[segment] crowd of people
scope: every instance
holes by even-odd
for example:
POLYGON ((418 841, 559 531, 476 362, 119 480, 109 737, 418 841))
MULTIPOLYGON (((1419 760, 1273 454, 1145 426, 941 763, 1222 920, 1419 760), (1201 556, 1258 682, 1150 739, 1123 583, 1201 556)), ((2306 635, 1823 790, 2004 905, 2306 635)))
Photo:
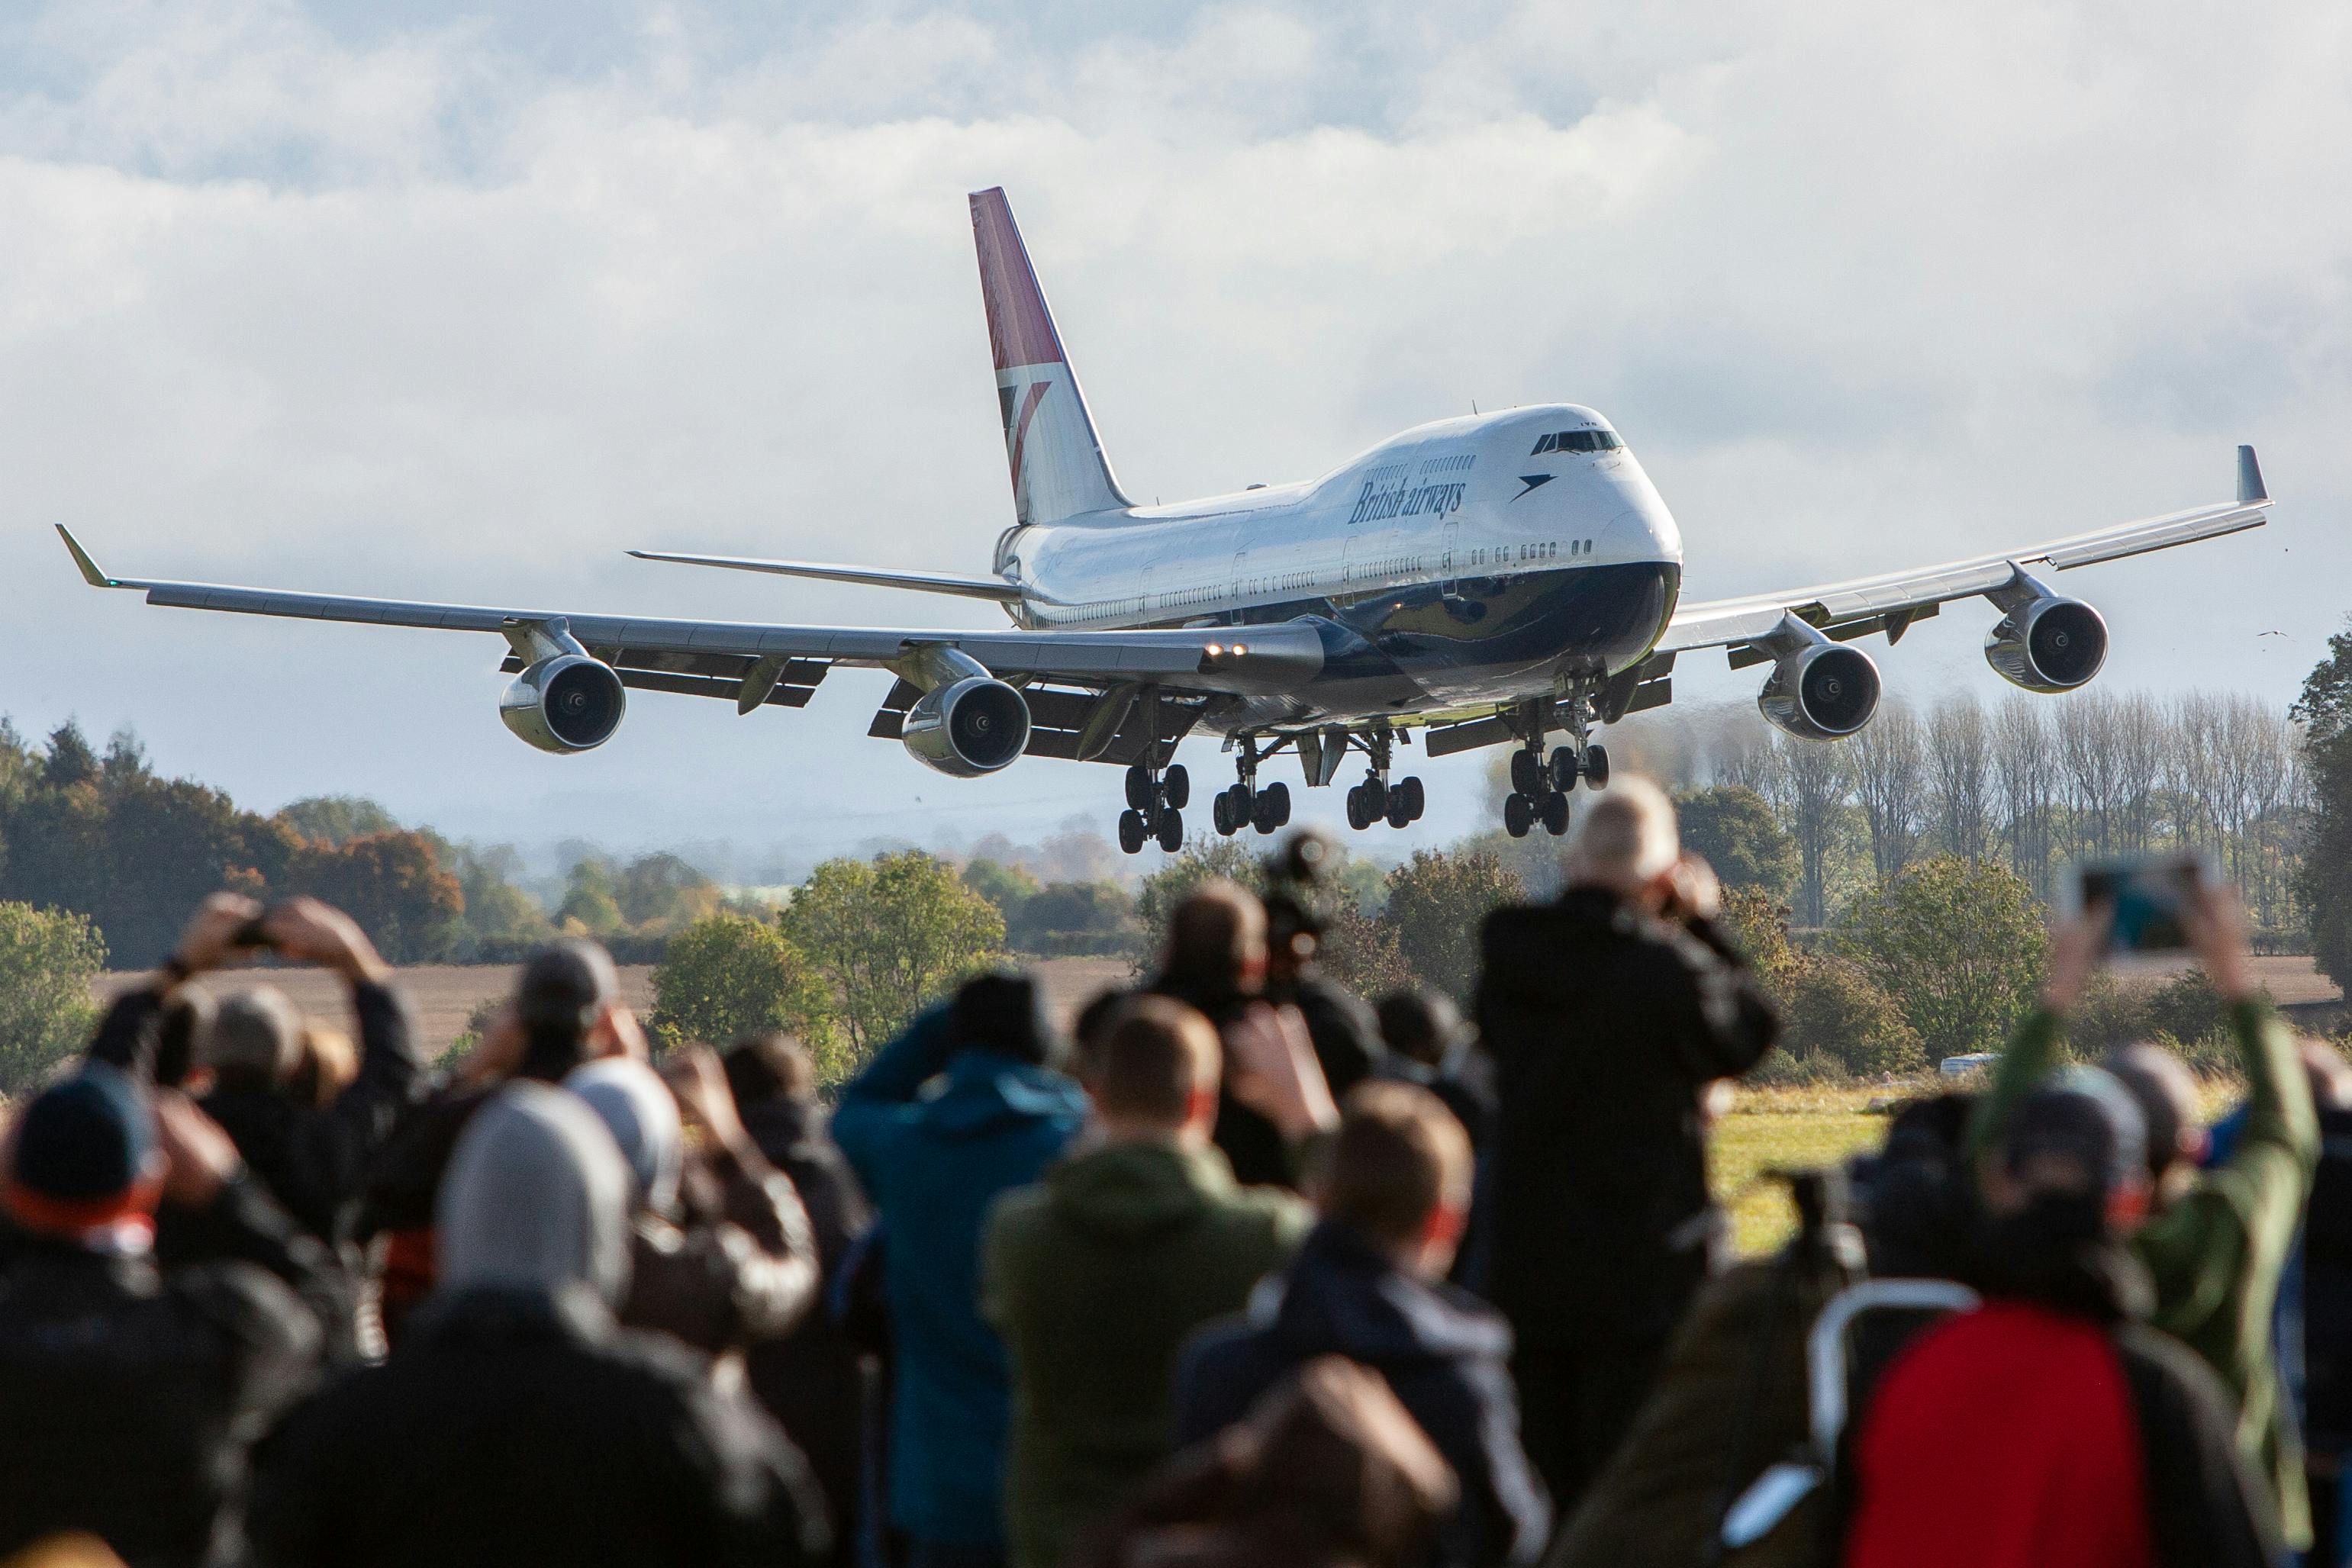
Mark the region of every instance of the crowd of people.
POLYGON ((1034 978, 990 973, 923 1013, 828 1095, 794 1040, 773 1035, 652 1055, 600 947, 564 940, 532 956, 476 1046, 444 1071, 427 1069, 394 977, 353 922, 316 901, 207 900, 155 975, 111 1001, 79 1062, 12 1110, 0 1162, 0 1563, 719 1563, 917 1568, 1806 1564, 2137 1567, 2343 1562, 2336 1478, 2352 1426, 2352 1071, 2330 1047, 2293 1039, 2259 993, 2227 890, 2199 889, 2186 923, 2240 1051, 2245 1103, 2209 1127, 2202 1084, 2153 1044, 2075 1062, 2063 1034, 2101 960, 2103 911, 2057 927, 2044 994, 1979 1091, 1927 1095, 1892 1115, 1885 1146, 1841 1169, 1789 1175, 1803 1223, 1778 1256, 1737 1263, 1707 1179, 1709 1124, 1779 1030, 1659 789, 1633 778, 1595 797, 1569 844, 1567 892, 1488 918, 1472 1005, 1407 992, 1367 1005, 1321 972, 1316 840, 1294 840, 1260 894, 1207 882, 1174 909, 1159 968, 1057 1028, 1034 978), (348 986, 355 1043, 259 985, 215 1001, 196 979, 265 953, 336 971, 348 986))

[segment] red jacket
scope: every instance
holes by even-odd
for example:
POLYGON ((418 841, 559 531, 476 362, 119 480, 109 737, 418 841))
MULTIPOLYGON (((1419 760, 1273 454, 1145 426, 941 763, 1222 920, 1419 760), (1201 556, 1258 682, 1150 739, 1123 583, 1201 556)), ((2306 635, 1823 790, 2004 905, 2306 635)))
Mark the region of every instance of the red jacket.
POLYGON ((2015 1300, 1997 1300, 1925 1333, 1889 1368, 1873 1392, 1852 1451, 1852 1510, 1843 1560, 1848 1568, 2206 1568, 2265 1563, 2273 1543, 2262 1497, 2237 1460, 2227 1405, 2210 1373, 2179 1344, 2150 1332, 2015 1300))

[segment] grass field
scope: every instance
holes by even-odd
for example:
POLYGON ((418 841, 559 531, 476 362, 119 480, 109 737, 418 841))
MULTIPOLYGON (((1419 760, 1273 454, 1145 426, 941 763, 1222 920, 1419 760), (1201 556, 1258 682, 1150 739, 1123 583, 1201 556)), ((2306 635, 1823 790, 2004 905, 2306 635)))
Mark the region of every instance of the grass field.
POLYGON ((1732 1209, 1738 1250, 1746 1256, 1777 1248, 1794 1228, 1795 1216, 1780 1186, 1760 1179, 1768 1168, 1826 1166, 1883 1141, 1889 1115, 1884 1107, 1906 1098, 1904 1088, 1882 1086, 1860 1089, 1760 1089, 1738 1091, 1732 1111, 1716 1125, 1710 1170, 1717 1197, 1732 1209))

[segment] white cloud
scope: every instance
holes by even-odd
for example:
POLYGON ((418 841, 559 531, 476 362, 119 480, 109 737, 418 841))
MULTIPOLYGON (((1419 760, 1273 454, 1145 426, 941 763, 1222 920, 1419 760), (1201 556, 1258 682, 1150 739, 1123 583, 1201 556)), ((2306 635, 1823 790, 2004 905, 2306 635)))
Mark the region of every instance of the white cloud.
MULTIPOLYGON (((496 727, 491 650, 473 641, 199 619, 79 590, 45 524, 72 522, 111 565, 340 590, 782 619, 965 618, 953 604, 639 566, 618 552, 648 542, 959 567, 978 559, 1008 512, 961 193, 1006 183, 1129 487, 1167 497, 1317 471, 1396 426, 1483 405, 1568 395, 1606 408, 1635 442, 1685 525, 1696 591, 1733 591, 2069 531, 2226 494, 2231 442, 2259 440, 2282 507, 2270 534, 2085 575, 2118 637, 2110 679, 2150 686, 2209 680, 2287 695, 2344 611, 2352 386, 2350 20, 2320 4, 2236 16, 2185 5, 1928 8, 1785 2, 1705 19, 1674 6, 1166 7, 1124 28, 1073 10, 882 5, 789 27, 709 7, 621 7, 610 26, 446 14, 413 32, 283 4, 52 6, 1 37, 0 449, 16 522, 0 533, 0 705, 28 723, 137 724, 160 758, 264 800, 331 788, 478 820, 559 789, 558 819, 863 836, 853 812, 919 810, 1048 825, 1076 805, 1109 811, 1111 775, 1050 763, 961 787, 862 737, 866 680, 838 676, 808 711, 738 722, 722 706, 642 696, 619 740, 589 759, 538 758, 496 727)), ((1891 688, 1990 684, 1973 646, 1983 618, 1955 611, 1886 661, 1891 688)), ((1433 828, 1458 829, 1475 760, 1446 768, 1433 828)), ((1685 690, 1738 696, 1749 685, 1699 658, 1685 690)))

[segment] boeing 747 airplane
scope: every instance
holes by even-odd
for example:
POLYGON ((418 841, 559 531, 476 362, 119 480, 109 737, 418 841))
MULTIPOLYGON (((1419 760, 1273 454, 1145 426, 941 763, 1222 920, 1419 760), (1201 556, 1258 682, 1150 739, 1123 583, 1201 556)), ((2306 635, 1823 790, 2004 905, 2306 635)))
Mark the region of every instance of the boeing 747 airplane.
POLYGON ((1356 753, 1366 769, 1346 798, 1350 826, 1408 825, 1423 811, 1422 781, 1395 774, 1401 746, 1435 757, 1488 745, 1513 746, 1507 831, 1564 832, 1572 789, 1606 784, 1610 759, 1593 729, 1670 701, 1675 658, 1698 649, 1726 648, 1732 667, 1766 666, 1760 710, 1789 734, 1826 742, 1867 725, 1882 692, 1876 665, 1855 641, 1882 633, 1889 644, 1948 602, 1981 596, 1993 609, 1985 657, 2011 683, 2043 694, 2082 686, 2103 666, 2108 633, 2096 610, 2048 586, 2049 574, 2262 526, 2270 504, 2252 448, 2239 446, 2235 499, 1976 559, 1735 600, 1681 603, 1682 540, 1668 508, 1618 432, 1593 409, 1562 402, 1430 423, 1396 434, 1319 477, 1169 506, 1135 506, 1116 478, 1002 189, 969 198, 1015 507, 984 572, 972 575, 653 551, 643 559, 992 600, 1013 625, 978 632, 705 622, 332 596, 110 576, 59 527, 86 580, 168 606, 491 633, 508 644, 500 718, 528 744, 556 754, 592 751, 615 734, 631 689, 732 699, 740 712, 803 706, 835 666, 881 667, 898 676, 868 728, 954 778, 992 774, 1029 755, 1124 768, 1123 850, 1181 846, 1192 784, 1176 749, 1195 730, 1223 736, 1236 780, 1211 799, 1216 831, 1273 832, 1291 815, 1287 785, 1264 778, 1269 761, 1291 753, 1309 788, 1332 785, 1356 753))

